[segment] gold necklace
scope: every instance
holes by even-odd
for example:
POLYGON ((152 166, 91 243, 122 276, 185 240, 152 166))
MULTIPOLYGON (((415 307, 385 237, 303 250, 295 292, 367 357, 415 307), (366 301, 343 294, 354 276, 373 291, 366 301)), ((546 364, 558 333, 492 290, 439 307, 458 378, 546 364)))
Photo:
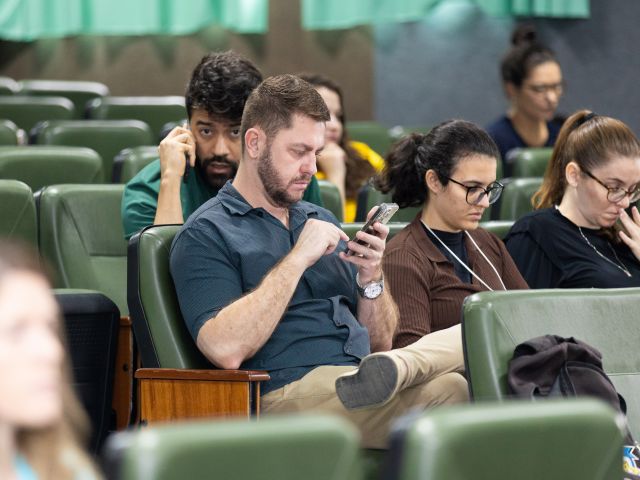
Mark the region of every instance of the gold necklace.
POLYGON ((601 253, 597 249, 588 239, 584 234, 580 226, 577 227, 582 237, 585 241, 596 253, 598 255, 606 261, 613 265, 625 273, 628 277, 632 277, 631 273, 621 260, 620 260, 615 251, 609 242, 607 240, 607 243, 615 258, 619 264, 613 261, 601 253))

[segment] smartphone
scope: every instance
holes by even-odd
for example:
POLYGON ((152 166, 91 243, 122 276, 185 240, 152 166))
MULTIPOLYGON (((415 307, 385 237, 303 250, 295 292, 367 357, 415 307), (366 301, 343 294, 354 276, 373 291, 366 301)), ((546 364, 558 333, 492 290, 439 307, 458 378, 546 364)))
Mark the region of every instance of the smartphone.
POLYGON ((189 154, 185 151, 185 161, 186 161, 184 174, 183 177, 183 183, 187 183, 190 170, 191 167, 190 162, 189 154))
MULTIPOLYGON (((383 224, 387 223, 399 208, 396 203, 381 203, 370 218, 360 230, 372 234, 376 234, 372 227, 374 223, 379 222, 383 224)), ((360 240, 355 236, 350 240, 362 245, 366 245, 366 241, 360 240)), ((354 253, 346 247, 344 251, 347 255, 353 255, 354 253)))

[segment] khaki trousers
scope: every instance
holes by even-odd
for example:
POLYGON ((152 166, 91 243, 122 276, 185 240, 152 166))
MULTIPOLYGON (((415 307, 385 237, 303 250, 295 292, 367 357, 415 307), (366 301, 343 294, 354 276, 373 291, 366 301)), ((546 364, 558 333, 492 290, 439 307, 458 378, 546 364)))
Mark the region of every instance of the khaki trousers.
POLYGON ((351 421, 361 431, 363 448, 386 448, 388 432, 393 421, 396 417, 415 407, 427 408, 444 404, 460 403, 468 401, 468 388, 466 380, 460 373, 464 369, 460 325, 456 326, 427 335, 415 343, 404 348, 387 352, 390 356, 401 359, 407 368, 401 381, 402 388, 385 406, 353 410, 347 410, 338 399, 335 389, 335 381, 338 376, 356 369, 352 366, 319 366, 300 379, 261 397, 261 412, 265 414, 274 413, 316 412, 337 414, 351 421))

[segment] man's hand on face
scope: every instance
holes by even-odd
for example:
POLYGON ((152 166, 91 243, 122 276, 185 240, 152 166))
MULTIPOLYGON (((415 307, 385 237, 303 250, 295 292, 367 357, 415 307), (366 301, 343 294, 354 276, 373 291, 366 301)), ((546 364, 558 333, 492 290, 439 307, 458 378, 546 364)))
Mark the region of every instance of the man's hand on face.
POLYGON ((348 237, 344 232, 334 225, 328 222, 314 219, 310 219, 306 223, 291 253, 299 260, 305 269, 313 265, 322 256, 332 253, 336 248, 341 239, 347 241, 348 237))
MULTIPOLYGON (((372 227, 376 234, 371 234, 360 230, 356 234, 356 238, 362 241, 364 245, 354 241, 348 241, 348 248, 354 253, 350 256, 343 252, 339 254, 340 258, 357 266, 358 268, 360 283, 365 284, 374 281, 378 281, 382 276, 382 259, 386 244, 386 239, 389 232, 389 227, 379 222, 375 222, 372 227)), ((367 215, 368 220, 378 207, 373 207, 367 215)))
POLYGON ((161 142, 158 149, 160 158, 162 179, 181 179, 184 174, 186 165, 185 154, 188 155, 189 162, 191 167, 195 167, 196 154, 195 139, 192 133, 186 126, 174 128, 161 142))

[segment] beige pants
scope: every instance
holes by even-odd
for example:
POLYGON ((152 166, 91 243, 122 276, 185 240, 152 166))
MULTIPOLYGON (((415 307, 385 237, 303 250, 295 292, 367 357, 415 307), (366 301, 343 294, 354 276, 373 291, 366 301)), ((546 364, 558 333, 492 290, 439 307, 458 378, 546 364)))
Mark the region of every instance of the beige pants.
POLYGON ((394 418, 416 406, 427 408, 443 404, 460 403, 468 400, 468 389, 466 381, 460 373, 464 369, 460 325, 430 334, 413 344, 403 348, 389 352, 393 356, 399 356, 408 367, 407 378, 403 379, 403 387, 390 402, 381 407, 368 408, 357 410, 347 410, 338 399, 335 389, 335 381, 337 377, 357 368, 352 366, 319 366, 300 379, 263 396, 261 400, 261 412, 266 413, 320 412, 337 414, 349 420, 359 428, 362 436, 362 445, 367 448, 385 448, 387 444, 387 435, 394 418))

